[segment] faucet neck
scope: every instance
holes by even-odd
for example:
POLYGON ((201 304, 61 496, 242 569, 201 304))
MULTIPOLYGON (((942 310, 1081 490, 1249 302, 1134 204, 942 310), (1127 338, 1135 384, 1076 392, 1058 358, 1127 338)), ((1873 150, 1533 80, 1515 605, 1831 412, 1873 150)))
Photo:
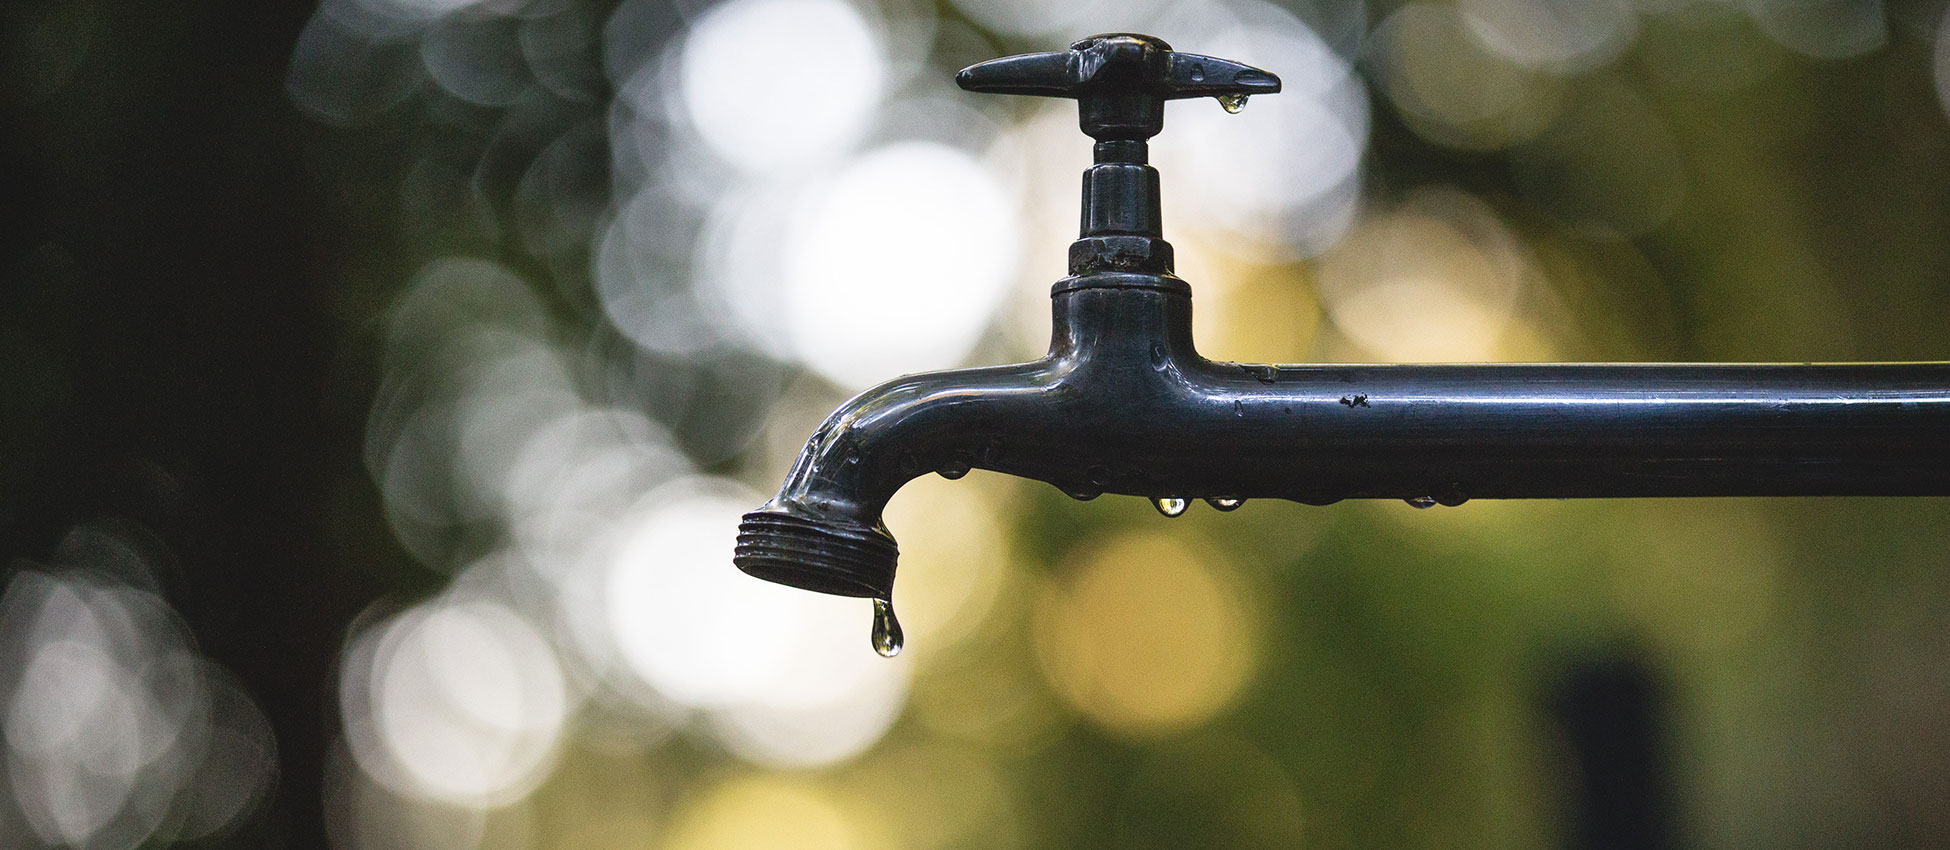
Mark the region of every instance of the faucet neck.
POLYGON ((1114 140, 1095 143, 1095 162, 1084 173, 1080 237, 1130 235, 1162 239, 1161 208, 1158 171, 1148 164, 1148 144, 1142 140, 1114 140))
POLYGON ((1169 276, 1173 270, 1173 248, 1162 237, 1159 173, 1147 163, 1148 145, 1143 139, 1122 139, 1096 142, 1094 163, 1083 175, 1080 236, 1069 251, 1069 272, 1073 277, 1108 272, 1169 276))
MULTIPOLYGON (((1193 345, 1190 288, 1176 290, 1161 286, 1114 286, 1101 284, 1081 286, 1053 295, 1051 358, 1114 372, 1138 370, 1165 371, 1201 360, 1193 345)), ((1137 275, 1098 275, 1098 279, 1137 278, 1137 275)), ((1158 278, 1178 282, 1176 278, 1158 278)))

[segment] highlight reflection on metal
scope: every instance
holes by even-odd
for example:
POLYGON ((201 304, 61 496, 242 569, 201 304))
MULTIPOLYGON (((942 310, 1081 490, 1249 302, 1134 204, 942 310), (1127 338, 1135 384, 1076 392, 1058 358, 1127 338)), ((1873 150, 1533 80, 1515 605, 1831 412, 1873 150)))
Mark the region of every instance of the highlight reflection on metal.
POLYGON ((1200 96, 1277 92, 1273 75, 1235 63, 1177 53, 1154 37, 1110 34, 1080 41, 1067 53, 1014 57, 974 66, 957 77, 965 89, 1078 97, 1084 131, 1097 138, 1097 162, 1085 174, 1082 236, 1070 249, 1071 274, 1053 286, 1053 333, 1049 354, 1035 362, 907 376, 864 392, 832 415, 808 441, 777 497, 742 523, 735 563, 753 576, 820 592, 885 599, 891 595, 897 547, 881 521, 882 508, 905 482, 930 471, 979 468, 1045 481, 1082 500, 1108 492, 1157 498, 1283 498, 1320 505, 1348 498, 1385 498, 1454 505, 1469 499, 1659 496, 1950 495, 1950 363, 1790 365, 1248 365, 1207 361, 1193 348, 1189 286, 1171 273, 1171 252, 1159 229, 1157 172, 1145 163, 1145 139, 1162 129, 1162 100, 1181 96, 1174 76, 1202 63, 1200 96))

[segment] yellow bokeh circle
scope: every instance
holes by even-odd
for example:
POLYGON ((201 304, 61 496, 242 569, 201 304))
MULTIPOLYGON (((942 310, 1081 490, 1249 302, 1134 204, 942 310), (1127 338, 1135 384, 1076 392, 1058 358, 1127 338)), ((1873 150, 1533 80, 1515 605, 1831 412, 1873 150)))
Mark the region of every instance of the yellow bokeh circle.
POLYGON ((808 784, 768 776, 750 776, 721 784, 681 812, 666 846, 675 850, 775 850, 789 847, 798 850, 859 850, 880 845, 874 830, 868 828, 834 796, 808 784))
POLYGON ((1222 567, 1220 550, 1156 532, 1137 532, 1081 548, 1072 556, 1067 575, 1047 586, 1038 606, 1036 641, 1041 668, 1054 691, 1072 708, 1108 731, 1130 737, 1151 737, 1204 723, 1235 700, 1254 665, 1256 633, 1252 617, 1230 574, 1222 567))

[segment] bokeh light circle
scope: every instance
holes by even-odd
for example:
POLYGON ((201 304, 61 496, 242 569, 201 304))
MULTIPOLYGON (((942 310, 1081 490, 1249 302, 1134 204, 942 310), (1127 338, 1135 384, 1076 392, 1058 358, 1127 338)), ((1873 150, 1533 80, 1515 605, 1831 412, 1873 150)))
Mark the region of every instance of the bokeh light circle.
POLYGON ((902 142, 869 152, 810 189, 791 218, 783 253, 784 318, 794 354, 814 370, 845 387, 858 389, 900 374, 952 366, 966 356, 986 328, 1015 274, 1020 240, 1013 201, 984 165, 957 149, 928 142, 902 142))
MULTIPOLYGON (((112 850, 195 839, 221 830, 242 817, 261 799, 275 771, 275 745, 260 711, 220 668, 196 656, 185 626, 161 598, 99 572, 19 570, 0 596, 0 786, 0 811, 17 811, 25 824, 10 824, 1 816, 0 847, 51 846, 112 850)), ((90 566, 110 550, 102 545, 117 529, 80 527, 69 535, 63 552, 90 566), (95 546, 74 552, 67 545, 85 534, 95 546)), ((118 564, 123 572, 143 573, 154 564, 124 548, 117 556, 142 562, 118 564)))
POLYGON ((1637 31, 1637 13, 1627 0, 1464 0, 1458 5, 1469 32, 1492 51, 1521 64, 1560 73, 1585 72, 1610 62, 1629 46, 1637 31))
POLYGON ((730 781, 710 790, 681 812, 664 846, 676 850, 736 850, 791 847, 801 850, 864 850, 887 845, 865 830, 857 817, 826 792, 800 783, 768 777, 747 777, 730 781))
POLYGON ((1172 107, 1170 131, 1154 140, 1155 160, 1164 177, 1170 230, 1183 226, 1216 233, 1215 246, 1235 254, 1276 261, 1314 254, 1337 240, 1353 216, 1359 196, 1358 173, 1369 131, 1367 91, 1350 66, 1323 38, 1285 10, 1263 4, 1237 4, 1237 25, 1203 34, 1198 41, 1206 52, 1268 67, 1277 66, 1284 86, 1280 95, 1254 99, 1239 114, 1229 114, 1210 101, 1193 101, 1172 107))
POLYGON ((855 6, 838 0, 732 0, 712 8, 696 22, 684 42, 679 83, 682 102, 700 137, 724 160, 747 171, 766 171, 832 153, 862 132, 880 101, 888 72, 883 47, 875 30, 855 6))
POLYGON ((1036 614, 1037 646, 1044 673, 1055 690, 1071 707, 1109 731, 1133 737, 1147 737, 1178 731, 1208 721, 1235 699, 1256 663, 1258 637, 1252 611, 1210 554, 1200 552, 1176 538, 1153 532, 1136 532, 1085 548, 1077 557, 1069 578, 1050 591, 1036 614))
POLYGON ((627 671, 674 704, 701 711, 708 726, 730 750, 761 765, 798 766, 832 763, 856 755, 878 740, 892 723, 905 699, 910 661, 881 659, 868 649, 869 609, 865 600, 813 594, 747 577, 728 563, 741 515, 764 500, 759 494, 727 479, 703 477, 677 480, 651 493, 619 524, 610 558, 604 603, 614 646, 627 671))
POLYGON ((1523 288, 1538 276, 1520 242, 1484 202, 1452 188, 1427 188, 1414 193, 1395 210, 1371 214, 1322 262, 1318 280, 1324 309, 1339 331, 1362 348, 1360 354, 1388 362, 1460 362, 1496 360, 1523 288))
POLYGON ((1888 17, 1881 0, 1745 0, 1746 9, 1758 27, 1777 42, 1795 52, 1816 58, 1839 59, 1859 56, 1883 47, 1889 39, 1888 17))
POLYGON ((552 760, 570 705, 565 679, 551 647, 528 621, 502 604, 481 600, 458 602, 439 600, 392 619, 379 635, 367 669, 348 664, 347 675, 367 679, 344 693, 370 701, 346 706, 367 722, 349 721, 347 725, 376 739, 383 750, 368 750, 362 762, 368 773, 398 791, 461 806, 490 807, 519 798, 539 782, 552 760))
POLYGON ((1937 29, 1934 53, 1934 79, 1936 91, 1946 115, 1950 117, 1950 8, 1946 8, 1944 16, 1937 29))
POLYGON ((1494 150, 1527 139, 1546 127, 1557 109, 1558 81, 1485 47, 1458 10, 1424 1, 1401 6, 1378 26, 1372 38, 1378 80, 1404 121, 1419 135, 1437 143, 1465 149, 1494 150))

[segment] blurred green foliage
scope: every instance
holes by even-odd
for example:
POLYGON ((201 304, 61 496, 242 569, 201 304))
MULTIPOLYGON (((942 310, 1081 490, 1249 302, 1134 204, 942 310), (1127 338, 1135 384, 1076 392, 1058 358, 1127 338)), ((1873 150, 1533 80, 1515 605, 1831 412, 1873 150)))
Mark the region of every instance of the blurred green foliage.
MULTIPOLYGON (((889 847, 1613 847, 1631 821, 1658 847, 1914 847, 1950 844, 1950 504, 1936 498, 1479 503, 1421 512, 1396 504, 1254 504, 1225 515, 1198 508, 1166 529, 1239 599, 1251 667, 1235 697, 1184 726, 1134 733, 1066 700, 1044 618, 1094 551, 1165 523, 1139 499, 1075 502, 1051 489, 996 484, 1011 562, 979 627, 918 669, 903 719, 865 756, 816 770, 768 771, 742 764, 697 729, 657 738, 628 707, 594 699, 579 712, 553 772, 523 802, 480 815, 486 846, 712 846, 715 805, 830 806, 889 847)), ((63 475, 47 458, 176 453, 221 485, 241 480, 223 464, 263 466, 252 487, 198 502, 205 515, 248 517, 289 461, 308 485, 275 510, 308 519, 270 527, 252 553, 309 552, 291 568, 330 601, 262 583, 187 608, 269 700, 297 789, 314 793, 329 738, 308 726, 336 674, 329 656, 366 594, 422 599, 449 581, 401 542, 356 443, 386 372, 387 312, 417 269, 441 256, 487 257, 527 281, 580 392, 608 404, 646 411, 705 472, 755 479, 766 470, 766 420, 795 386, 829 407, 843 394, 769 355, 739 349, 691 359, 634 347, 606 320, 588 234, 615 204, 617 86, 608 55, 620 32, 661 47, 706 4, 561 0, 526 11, 583 27, 557 43, 553 76, 494 106, 458 97, 427 76, 410 28, 324 44, 345 88, 299 112, 267 105, 264 63, 205 68, 189 82, 147 73, 187 26, 229 32, 215 16, 127 19, 86 0, 42 0, 5 13, 19 26, 4 91, 14 142, 59 233, 8 241, 0 326, 0 519, 19 553, 82 509, 29 504, 47 492, 81 505, 116 503, 39 486, 63 475), (290 669, 242 649, 296 611, 311 642, 290 669), (284 291, 250 256, 265 231, 326 291, 284 291), (78 410, 122 394, 136 399, 109 424, 62 444, 78 410), (200 128, 241 128, 279 148, 199 151, 200 128), (173 308, 132 284, 209 277, 173 308), (256 358, 306 346, 308 370, 291 383, 256 358), (548 155, 573 164, 539 201, 525 180, 548 155), (122 128, 181 124, 158 157, 122 128), (234 452, 210 423, 238 416, 259 439, 234 452), (291 336, 246 314, 323 315, 291 336), (224 212, 235 198, 284 216, 267 224, 224 212), (167 202, 188 189, 210 225, 167 202), (277 386, 278 407, 257 419, 251 400, 277 386), (302 206, 284 208, 279 184, 303 185, 302 206)), ((1534 349, 1568 361, 1943 360, 1950 315, 1950 40, 1941 3, 1810 4, 1872 9, 1883 43, 1842 58, 1797 52, 1736 4, 1648 2, 1628 7, 1633 35, 1603 63, 1563 72, 1499 65, 1517 112, 1454 126, 1404 109, 1387 56, 1361 40, 1335 45, 1362 76, 1370 124, 1360 178, 1365 215, 1381 216, 1434 187, 1478 198, 1526 251, 1541 281, 1517 308, 1534 349)), ((1323 259, 1245 263, 1247 275, 1310 321, 1289 328, 1320 360, 1366 353, 1321 316, 1323 259)), ((947 79, 962 63, 1053 44, 993 28, 944 0, 919 74, 947 79)), ((458 562, 491 549, 506 530, 480 523, 444 528, 435 546, 458 562)), ((1286 10, 1326 32, 1329 4, 1294 1, 1286 10)), ((979 103, 1003 127, 1033 119, 1019 104, 979 103)), ((1361 31, 1378 31, 1407 4, 1373 3, 1361 31)), ((702 224, 668 221, 669 242, 688 246, 702 224)), ((86 491, 128 491, 108 463, 86 491)), ((670 150, 677 130, 652 128, 636 144, 670 150)), ((283 63, 290 41, 245 46, 283 63)), ((1276 341, 1202 340, 1215 353, 1276 341)), ((434 807, 408 815, 437 828, 452 812, 434 807)), ((410 840, 444 847, 432 826, 410 840)))

